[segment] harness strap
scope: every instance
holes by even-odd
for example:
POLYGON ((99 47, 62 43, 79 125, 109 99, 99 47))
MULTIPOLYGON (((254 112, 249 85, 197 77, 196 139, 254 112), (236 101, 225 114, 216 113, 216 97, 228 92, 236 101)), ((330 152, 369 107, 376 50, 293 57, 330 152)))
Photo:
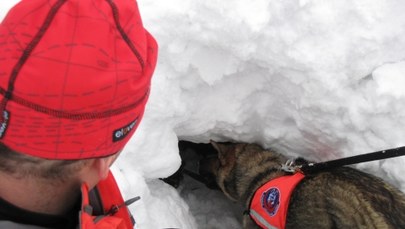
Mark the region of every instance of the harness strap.
POLYGON ((273 226, 268 222, 267 222, 265 218, 260 215, 261 214, 255 211, 256 210, 251 209, 249 214, 255 221, 258 224, 263 228, 268 229, 278 229, 278 228, 273 226))

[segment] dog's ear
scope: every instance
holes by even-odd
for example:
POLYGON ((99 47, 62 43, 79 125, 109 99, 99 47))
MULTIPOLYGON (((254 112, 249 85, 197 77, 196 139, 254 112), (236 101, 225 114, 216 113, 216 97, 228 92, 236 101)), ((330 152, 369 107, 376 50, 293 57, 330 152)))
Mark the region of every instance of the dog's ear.
POLYGON ((217 152, 218 154, 218 158, 220 162, 220 163, 222 166, 226 165, 226 157, 225 152, 227 151, 223 148, 226 147, 222 144, 220 144, 212 140, 210 140, 211 145, 212 145, 217 152))

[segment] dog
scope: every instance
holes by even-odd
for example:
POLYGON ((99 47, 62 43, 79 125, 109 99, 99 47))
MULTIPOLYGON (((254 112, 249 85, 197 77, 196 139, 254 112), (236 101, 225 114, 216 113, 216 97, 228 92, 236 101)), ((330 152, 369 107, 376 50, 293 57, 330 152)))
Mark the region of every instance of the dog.
MULTIPOLYGON (((383 180, 372 175, 347 166, 322 171, 304 176, 292 191, 288 204, 285 228, 290 229, 327 229, 332 228, 341 229, 369 229, 373 228, 380 229, 396 229, 405 228, 405 195, 396 188, 383 181, 383 180)), ((214 176, 219 187, 229 199, 239 202, 249 211, 251 202, 255 192, 267 182, 288 175, 292 174, 280 168, 287 163, 288 158, 272 150, 265 150, 257 144, 239 143, 222 144, 211 141, 212 146, 218 151, 218 157, 210 158, 200 163, 200 174, 207 176, 214 176)), ((243 214, 243 229, 261 228, 252 218, 251 214, 243 214)), ((305 159, 297 159, 298 163, 306 163, 305 159)), ((278 196, 267 196, 267 198, 273 198, 278 196)))

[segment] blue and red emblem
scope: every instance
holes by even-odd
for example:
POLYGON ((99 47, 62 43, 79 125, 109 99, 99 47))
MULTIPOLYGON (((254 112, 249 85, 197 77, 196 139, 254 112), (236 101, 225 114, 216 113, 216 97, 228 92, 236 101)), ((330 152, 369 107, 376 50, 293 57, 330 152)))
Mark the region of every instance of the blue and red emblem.
POLYGON ((270 216, 272 216, 276 215, 280 205, 280 192, 278 188, 273 187, 269 189, 262 194, 262 206, 267 212, 270 216))

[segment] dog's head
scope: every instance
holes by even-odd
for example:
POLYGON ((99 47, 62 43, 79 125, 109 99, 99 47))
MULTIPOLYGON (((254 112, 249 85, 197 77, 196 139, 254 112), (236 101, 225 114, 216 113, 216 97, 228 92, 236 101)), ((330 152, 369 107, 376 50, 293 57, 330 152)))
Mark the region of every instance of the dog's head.
POLYGON ((286 162, 286 158, 272 151, 265 150, 257 144, 239 143, 228 143, 224 144, 211 141, 212 146, 216 149, 218 153, 217 157, 212 157, 205 160, 200 163, 200 174, 207 176, 209 175, 214 176, 219 187, 231 200, 239 201, 249 191, 257 186, 260 181, 257 180, 261 174, 271 172, 270 177, 276 177, 283 173, 280 170, 280 165, 286 162))

